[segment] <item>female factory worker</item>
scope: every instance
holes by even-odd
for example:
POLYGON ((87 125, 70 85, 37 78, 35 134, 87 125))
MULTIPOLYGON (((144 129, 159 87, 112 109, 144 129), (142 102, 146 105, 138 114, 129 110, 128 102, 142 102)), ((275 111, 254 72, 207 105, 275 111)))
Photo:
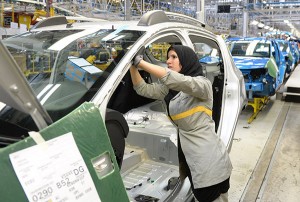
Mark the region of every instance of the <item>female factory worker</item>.
POLYGON ((228 201, 229 178, 232 170, 232 166, 225 146, 215 132, 215 125, 212 116, 213 94, 211 82, 206 78, 202 76, 202 68, 194 51, 190 47, 179 45, 174 45, 169 48, 167 54, 167 69, 144 61, 142 54, 137 54, 133 60, 133 65, 130 69, 130 71, 134 88, 138 94, 153 99, 164 100, 166 105, 168 115, 173 122, 178 128, 178 152, 179 160, 180 178, 183 179, 188 175, 195 198, 200 202, 223 201, 228 201), (143 80, 136 67, 148 72, 161 80, 160 84, 156 83, 148 84, 143 80))

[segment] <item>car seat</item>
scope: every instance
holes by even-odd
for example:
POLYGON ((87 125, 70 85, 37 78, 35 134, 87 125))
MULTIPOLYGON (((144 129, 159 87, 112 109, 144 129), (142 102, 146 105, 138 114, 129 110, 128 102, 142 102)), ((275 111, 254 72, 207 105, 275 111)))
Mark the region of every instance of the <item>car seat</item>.
POLYGON ((123 115, 119 112, 111 109, 107 109, 106 111, 105 122, 106 127, 116 158, 116 159, 120 169, 121 168, 124 154, 125 146, 125 139, 128 135, 129 129, 128 125, 123 115))

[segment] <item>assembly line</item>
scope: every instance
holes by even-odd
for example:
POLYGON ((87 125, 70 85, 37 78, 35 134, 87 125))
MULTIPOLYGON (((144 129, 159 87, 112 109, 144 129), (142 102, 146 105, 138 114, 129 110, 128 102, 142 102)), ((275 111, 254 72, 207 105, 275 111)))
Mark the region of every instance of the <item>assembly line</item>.
POLYGON ((212 198, 206 197, 205 202, 298 201, 299 185, 299 159, 300 61, 300 37, 294 16, 298 17, 299 3, 292 1, 209 1, 202 0, 181 2, 133 1, 72 1, 40 1, 23 0, 15 2, 1 2, 0 35, 0 160, 0 201, 10 202, 19 201, 48 201, 59 202, 65 201, 144 202, 148 201, 181 202, 200 202, 210 189, 219 191, 212 198), (210 176, 212 162, 219 162, 220 168, 226 160, 226 170, 232 173, 219 183, 216 176, 210 176), (286 8, 294 8, 289 19, 282 19, 282 23, 268 20, 277 15, 285 16, 286 8), (204 156, 197 156, 210 141, 212 136, 216 143, 204 156), (195 64, 189 65, 188 74, 183 73, 183 57, 188 65, 195 53, 195 64), (203 178, 217 181, 207 186, 198 185, 203 178), (263 10, 274 11, 268 18, 263 10), (229 188, 223 191, 227 179, 229 188), (174 82, 179 78, 187 83, 174 82), (187 56, 183 50, 194 53, 187 56), (195 122, 194 116, 203 122, 195 122), (219 157, 210 160, 208 156, 219 157), (223 160, 224 154, 230 158, 223 160), (173 101, 173 112, 170 106, 173 101), (217 18, 221 24, 216 23, 217 18))

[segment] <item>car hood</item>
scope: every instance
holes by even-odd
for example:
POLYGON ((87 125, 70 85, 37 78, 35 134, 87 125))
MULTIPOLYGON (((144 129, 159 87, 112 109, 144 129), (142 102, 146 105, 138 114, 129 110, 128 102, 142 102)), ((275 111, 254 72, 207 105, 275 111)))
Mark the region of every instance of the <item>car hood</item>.
POLYGON ((255 69, 265 67, 267 63, 269 60, 269 58, 265 58, 243 57, 233 57, 234 61, 236 65, 239 69, 255 69))

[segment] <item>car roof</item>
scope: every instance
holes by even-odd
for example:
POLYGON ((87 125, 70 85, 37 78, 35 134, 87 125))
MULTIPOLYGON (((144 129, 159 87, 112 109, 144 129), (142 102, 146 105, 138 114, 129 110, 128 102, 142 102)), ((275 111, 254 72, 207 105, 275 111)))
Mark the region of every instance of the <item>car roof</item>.
POLYGON ((143 15, 139 21, 136 20, 132 21, 114 21, 100 20, 102 21, 89 20, 89 18, 86 18, 87 20, 83 22, 76 22, 72 24, 67 23, 67 18, 64 16, 58 16, 41 21, 42 26, 39 24, 33 27, 30 31, 61 30, 65 30, 80 29, 84 30, 89 29, 124 29, 128 30, 149 31, 149 32, 159 30, 163 28, 177 27, 180 28, 182 27, 196 29, 215 35, 213 33, 203 28, 205 24, 191 17, 179 14, 165 12, 160 10, 153 10, 155 11, 150 11, 143 15), (58 19, 61 20, 61 24, 59 24, 58 19))
POLYGON ((233 39, 229 40, 229 42, 240 43, 246 42, 257 41, 266 43, 270 43, 271 40, 263 37, 246 37, 244 38, 240 38, 235 40, 233 39))
POLYGON ((88 18, 84 18, 83 23, 81 18, 76 22, 71 24, 67 22, 67 17, 63 16, 57 16, 50 18, 44 20, 39 23, 30 30, 32 32, 48 31, 65 30, 82 30, 79 32, 71 35, 64 38, 49 48, 50 50, 54 50, 58 51, 67 45, 72 41, 96 32, 101 29, 115 29, 116 31, 125 30, 131 30, 148 32, 151 35, 160 30, 169 29, 186 29, 197 30, 211 36, 215 36, 216 35, 204 28, 205 26, 204 24, 197 20, 188 16, 182 15, 183 14, 170 13, 159 10, 153 10, 155 11, 150 11, 143 15, 139 21, 136 20, 132 21, 117 21, 97 20, 88 18))

